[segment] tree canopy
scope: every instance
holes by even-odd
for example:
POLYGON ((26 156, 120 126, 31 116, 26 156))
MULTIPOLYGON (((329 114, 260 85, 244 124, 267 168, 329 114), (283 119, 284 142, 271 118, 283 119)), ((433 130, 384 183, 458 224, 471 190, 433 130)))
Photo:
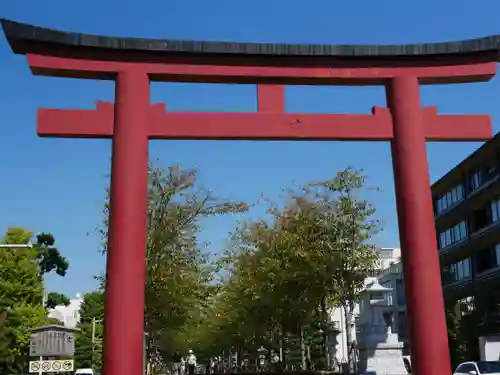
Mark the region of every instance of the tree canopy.
MULTIPOLYGON (((174 165, 166 169, 151 166, 149 171, 147 267, 145 322, 148 338, 148 354, 152 363, 167 363, 176 351, 187 352, 192 342, 193 333, 203 322, 204 307, 217 289, 213 282, 215 267, 198 236, 205 218, 221 215, 240 213, 247 210, 247 205, 242 202, 233 202, 217 197, 211 190, 201 187, 196 170, 183 168, 178 165, 174 165)), ((93 316, 102 319, 101 315, 94 312, 88 313, 86 308, 82 307, 81 318, 82 335, 80 341, 85 343, 89 336, 87 322, 93 316)), ((109 203, 105 203, 103 224, 99 229, 103 239, 102 252, 106 253, 109 203)), ((89 354, 84 359, 80 356, 82 364, 88 364, 89 354)), ((93 295, 87 295, 84 300, 98 298, 93 295)), ((94 361, 94 366, 100 365, 94 361)))
POLYGON ((47 296, 46 305, 46 307, 50 309, 54 308, 59 305, 64 305, 66 306, 70 304, 70 300, 68 297, 61 293, 57 292, 49 292, 47 296))
POLYGON ((329 312, 332 307, 341 306, 345 308, 347 318, 351 319, 357 293, 375 266, 378 258, 370 239, 381 229, 379 222, 373 219, 374 209, 369 202, 360 197, 365 186, 362 172, 346 169, 330 180, 315 182, 288 191, 283 205, 272 204, 269 210, 270 220, 263 219, 244 223, 234 235, 232 246, 221 261, 227 275, 206 316, 205 324, 198 334, 199 346, 213 353, 220 353, 222 349, 238 348, 253 352, 263 344, 278 351, 288 341, 294 350, 298 339, 301 347, 300 366, 305 367, 305 349, 312 344, 318 331, 324 342, 316 348, 324 354, 317 357, 317 367, 327 367, 325 347, 330 326, 329 312))
POLYGON ((69 263, 66 258, 61 255, 58 249, 54 247, 55 243, 55 239, 53 235, 49 233, 40 233, 35 236, 37 240, 34 246, 37 252, 37 258, 39 261, 40 272, 43 274, 54 271, 61 276, 65 276, 69 266, 69 263))
MULTIPOLYGON (((32 246, 20 247, 1 247, 0 252, 0 373, 16 375, 26 373, 28 364, 29 334, 28 329, 49 323, 47 312, 43 303, 44 297, 43 274, 56 268, 50 266, 52 261, 59 262, 63 258, 57 251, 58 256, 54 258, 54 253, 49 251, 54 242, 53 236, 49 235, 52 239, 52 243, 41 240, 32 246)), ((9 228, 1 242, 10 245, 27 245, 33 236, 32 232, 26 231, 22 228, 9 228)), ((64 274, 68 267, 67 261, 65 261, 64 274)))
POLYGON ((80 368, 91 368, 100 369, 102 365, 102 348, 103 330, 104 308, 104 295, 102 286, 99 290, 88 293, 84 295, 82 304, 80 308, 80 322, 78 327, 80 330, 76 337, 76 346, 75 357, 76 365, 80 368))
POLYGON ((200 321, 201 306, 205 305, 212 292, 212 267, 206 254, 201 247, 198 237, 202 219, 207 217, 242 212, 247 209, 246 203, 232 202, 218 198, 211 191, 198 187, 196 170, 184 170, 178 166, 172 166, 167 171, 157 168, 150 168, 150 180, 148 220, 148 240, 147 253, 148 281, 146 285, 146 330, 149 334, 150 350, 151 355, 159 354, 164 358, 170 358, 176 350, 187 351, 190 341, 188 328, 196 327, 200 321))

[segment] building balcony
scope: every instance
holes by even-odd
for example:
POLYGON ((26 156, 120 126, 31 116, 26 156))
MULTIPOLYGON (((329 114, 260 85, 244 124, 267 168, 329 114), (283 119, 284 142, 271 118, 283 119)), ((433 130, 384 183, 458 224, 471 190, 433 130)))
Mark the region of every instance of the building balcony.
POLYGON ((492 288, 500 285, 500 266, 496 266, 486 271, 476 274, 475 277, 468 278, 456 281, 443 286, 443 293, 448 296, 451 295, 456 298, 461 298, 476 294, 476 290, 484 290, 485 287, 492 288))
POLYGON ((489 247, 495 245, 496 243, 500 243, 500 220, 497 221, 470 234, 469 237, 443 248, 439 249, 439 255, 441 264, 449 264, 471 256, 475 250, 489 247))
POLYGON ((465 218, 470 212, 480 208, 488 204, 491 198, 500 194, 500 175, 496 175, 476 189, 470 192, 462 199, 446 209, 435 216, 435 224, 438 232, 455 224, 457 218, 465 218))

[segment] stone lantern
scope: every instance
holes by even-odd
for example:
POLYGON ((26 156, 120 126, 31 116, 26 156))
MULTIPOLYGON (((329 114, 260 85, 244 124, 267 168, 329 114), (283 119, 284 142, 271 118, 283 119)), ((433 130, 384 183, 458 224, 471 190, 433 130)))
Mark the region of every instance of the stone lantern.
POLYGON ((265 364, 265 361, 268 350, 262 346, 258 349, 257 348, 258 360, 258 366, 261 368, 263 368, 265 364))
POLYGON ((359 295, 360 302, 361 304, 360 309, 359 324, 365 327, 370 327, 370 332, 383 334, 392 333, 392 312, 391 310, 392 304, 389 303, 393 288, 387 288, 379 284, 378 280, 374 279, 359 295))
POLYGON ((393 290, 392 288, 387 288, 379 284, 378 280, 373 280, 359 295, 361 304, 358 325, 357 339, 359 344, 359 366, 362 373, 373 373, 379 375, 398 375, 406 373, 403 360, 403 348, 404 344, 398 340, 398 335, 392 332, 392 324, 393 320, 390 301, 390 297, 393 290))

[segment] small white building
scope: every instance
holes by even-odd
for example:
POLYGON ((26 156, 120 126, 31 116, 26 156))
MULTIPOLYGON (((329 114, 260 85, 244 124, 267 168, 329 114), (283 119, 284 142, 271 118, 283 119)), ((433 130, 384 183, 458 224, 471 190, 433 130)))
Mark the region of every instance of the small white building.
MULTIPOLYGON (((330 337, 331 347, 330 346, 332 360, 333 358, 338 362, 347 362, 349 348, 347 344, 347 336, 345 332, 346 328, 345 314, 342 308, 340 307, 332 310, 330 314, 330 318, 333 326, 339 331, 336 337, 330 337)), ((400 263, 401 252, 401 248, 380 248, 376 250, 379 254, 379 262, 378 266, 374 271, 373 276, 365 279, 364 284, 365 288, 370 283, 377 279, 383 286, 388 287, 387 285, 383 285, 380 277, 385 274, 386 270, 391 268, 396 264, 400 263)), ((356 327, 355 322, 359 314, 359 304, 356 304, 354 311, 354 318, 350 325, 351 336, 352 340, 356 340, 356 327)), ((396 287, 393 287, 395 291, 396 293, 396 287)), ((403 302, 404 300, 404 292, 403 294, 403 302)), ((397 332, 397 330, 393 330, 393 332, 397 332)), ((406 323, 406 318, 403 322, 406 323)))
POLYGON ((59 321, 69 328, 75 328, 80 320, 80 313, 79 313, 82 302, 83 304, 83 299, 81 295, 77 292, 76 298, 70 299, 70 302, 67 306, 63 305, 59 305, 52 309, 49 309, 49 318, 57 319, 59 321))
POLYGON ((376 251, 379 253, 379 262, 377 271, 381 271, 382 272, 392 266, 392 265, 401 261, 401 248, 381 248, 376 251))

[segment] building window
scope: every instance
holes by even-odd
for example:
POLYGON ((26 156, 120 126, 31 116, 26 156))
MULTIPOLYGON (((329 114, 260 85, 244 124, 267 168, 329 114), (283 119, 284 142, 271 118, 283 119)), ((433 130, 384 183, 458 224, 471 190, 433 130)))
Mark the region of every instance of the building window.
POLYGON ((478 169, 472 172, 469 176, 469 188, 471 192, 477 189, 494 178, 498 176, 498 170, 496 162, 492 162, 491 164, 484 168, 478 169))
POLYGON ((438 214, 442 212, 444 210, 443 206, 443 202, 441 198, 437 199, 437 205, 436 203, 437 208, 437 212, 438 214))
POLYGON ((495 262, 497 266, 500 266, 500 244, 496 244, 494 248, 495 254, 495 262))
POLYGON ((500 199, 498 198, 497 198, 490 203, 492 218, 492 222, 495 222, 499 220, 500 218, 500 199))
POLYGON ((459 201, 463 199, 465 195, 464 192, 464 188, 462 184, 459 184, 452 189, 448 192, 437 199, 436 204, 438 214, 442 212, 459 201))
POLYGON ((472 263, 470 257, 460 261, 443 267, 443 283, 447 284, 462 280, 470 279, 472 276, 472 263))
POLYGON ((446 244, 451 244, 455 242, 452 238, 453 230, 451 229, 447 229, 445 233, 446 244))
POLYGON ((479 188, 482 184, 482 180, 481 171, 479 170, 475 170, 477 171, 472 172, 469 177, 470 190, 473 191, 479 188))
POLYGON ((454 226, 440 233, 439 238, 439 248, 441 249, 467 238, 468 234, 467 225, 465 221, 462 221, 454 226))
POLYGON ((397 305, 400 306, 404 306, 405 304, 405 300, 404 283, 403 279, 397 279, 396 282, 396 293, 397 305))

